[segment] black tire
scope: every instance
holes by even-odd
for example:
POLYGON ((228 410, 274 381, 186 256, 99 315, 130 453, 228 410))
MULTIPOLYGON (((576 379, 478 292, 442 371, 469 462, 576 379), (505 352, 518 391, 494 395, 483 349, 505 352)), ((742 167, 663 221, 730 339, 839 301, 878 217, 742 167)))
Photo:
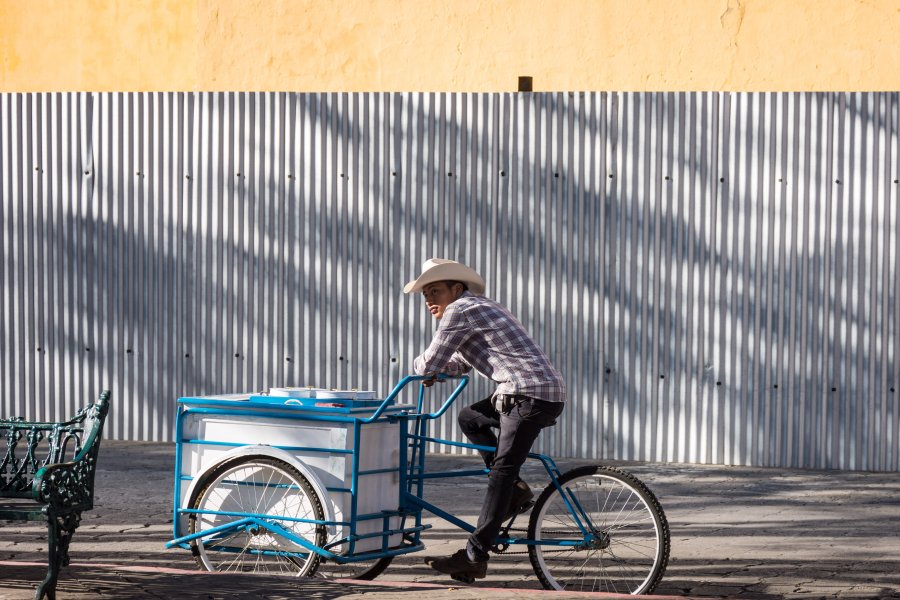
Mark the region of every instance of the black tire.
POLYGON ((343 579, 372 580, 379 576, 392 563, 393 555, 371 561, 367 561, 355 563, 337 563, 330 560, 320 562, 316 576, 328 579, 343 579))
POLYGON ((579 543, 573 546, 544 544, 528 546, 530 562, 545 589, 576 591, 608 592, 622 594, 644 594, 652 592, 664 575, 670 553, 670 536, 667 520, 657 499, 643 483, 631 474, 613 467, 588 466, 568 471, 559 478, 560 487, 566 491, 571 504, 580 506, 589 523, 589 536, 582 532, 558 489, 551 483, 540 495, 531 514, 529 525, 529 538, 535 540, 562 540, 579 543))
MULTIPOLYGON (((279 515, 290 518, 325 520, 320 498, 305 476, 288 463, 274 458, 259 456, 243 456, 223 463, 204 475, 191 495, 188 505, 191 509, 235 513, 256 513, 270 518, 279 515)), ((320 556, 272 530, 256 527, 243 527, 226 534, 192 542, 192 552, 199 566, 210 571, 279 573, 301 576, 314 574, 320 562, 320 556)), ((320 547, 325 543, 326 531, 324 525, 283 520, 274 523, 320 547)), ((191 513, 189 517, 189 532, 194 533, 236 521, 243 517, 214 514, 191 513)))

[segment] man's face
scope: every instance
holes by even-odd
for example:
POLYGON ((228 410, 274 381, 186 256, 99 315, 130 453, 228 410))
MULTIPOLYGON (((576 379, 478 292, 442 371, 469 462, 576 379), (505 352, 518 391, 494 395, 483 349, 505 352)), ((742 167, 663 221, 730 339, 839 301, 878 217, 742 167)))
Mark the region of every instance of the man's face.
POLYGON ((447 282, 435 282, 425 286, 422 293, 429 311, 438 321, 442 317, 447 306, 458 298, 464 292, 464 287, 460 284, 447 285, 447 282))

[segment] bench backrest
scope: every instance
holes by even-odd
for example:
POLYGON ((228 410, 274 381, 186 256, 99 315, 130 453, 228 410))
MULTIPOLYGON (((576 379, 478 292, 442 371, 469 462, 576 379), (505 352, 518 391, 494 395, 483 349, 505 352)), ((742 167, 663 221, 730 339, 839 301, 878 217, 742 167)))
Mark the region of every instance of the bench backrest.
POLYGON ((70 420, 59 423, 39 423, 29 422, 17 417, 0 420, 0 444, 5 445, 5 455, 0 462, 0 496, 30 498, 35 474, 47 465, 76 460, 91 453, 96 460, 105 418, 108 412, 110 391, 104 391, 97 401, 86 407, 70 420))

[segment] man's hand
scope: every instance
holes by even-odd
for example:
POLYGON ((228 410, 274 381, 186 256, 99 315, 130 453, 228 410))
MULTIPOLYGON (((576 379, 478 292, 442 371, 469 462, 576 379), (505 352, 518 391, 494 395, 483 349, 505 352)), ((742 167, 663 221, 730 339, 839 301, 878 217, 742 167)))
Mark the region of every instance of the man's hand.
POLYGON ((432 387, 437 380, 438 382, 438 378, 436 374, 430 374, 425 376, 421 383, 425 387, 432 387))

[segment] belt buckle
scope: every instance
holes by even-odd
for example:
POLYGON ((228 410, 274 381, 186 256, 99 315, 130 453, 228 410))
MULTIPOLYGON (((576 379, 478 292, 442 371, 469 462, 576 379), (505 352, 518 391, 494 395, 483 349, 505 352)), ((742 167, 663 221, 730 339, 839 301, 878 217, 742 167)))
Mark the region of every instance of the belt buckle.
POLYGON ((498 413, 507 414, 523 400, 519 397, 514 395, 499 394, 494 396, 493 401, 494 408, 498 413))

